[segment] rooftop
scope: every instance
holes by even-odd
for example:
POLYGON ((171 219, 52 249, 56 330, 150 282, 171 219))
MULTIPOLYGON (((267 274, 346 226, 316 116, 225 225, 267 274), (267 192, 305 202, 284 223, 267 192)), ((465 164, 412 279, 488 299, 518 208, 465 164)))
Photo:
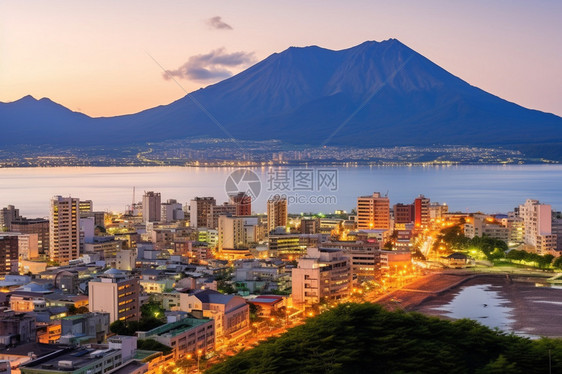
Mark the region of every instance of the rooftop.
POLYGON ((253 299, 247 301, 253 303, 268 304, 272 304, 272 305, 282 301, 283 299, 282 297, 260 296, 257 297, 253 299))
POLYGON ((138 369, 148 364, 137 361, 132 361, 120 367, 116 370, 110 373, 115 374, 125 374, 134 373, 138 371, 138 369))
POLYGON ((141 333, 146 337, 157 335, 160 336, 165 336, 172 337, 180 334, 186 331, 204 324, 212 320, 205 318, 203 319, 189 318, 184 318, 175 322, 165 324, 148 331, 141 333))
POLYGON ((231 301, 234 295, 225 295, 217 291, 211 290, 201 290, 193 293, 193 296, 197 297, 202 303, 222 304, 226 304, 231 301))
POLYGON ((106 356, 120 351, 115 349, 106 349, 100 350, 77 348, 65 348, 52 353, 23 365, 23 367, 26 367, 49 371, 74 371, 84 367, 106 356), (62 361, 66 361, 70 366, 63 368, 58 365, 62 361))
POLYGON ((12 355, 27 356, 31 354, 41 357, 47 354, 49 354, 61 349, 64 347, 53 344, 47 344, 31 342, 33 343, 29 343, 20 345, 14 347, 2 349, 2 353, 12 355))

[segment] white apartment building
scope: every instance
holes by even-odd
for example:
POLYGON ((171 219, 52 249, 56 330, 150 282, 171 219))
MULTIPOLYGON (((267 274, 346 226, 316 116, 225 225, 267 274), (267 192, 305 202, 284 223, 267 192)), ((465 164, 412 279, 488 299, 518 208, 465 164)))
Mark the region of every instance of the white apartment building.
POLYGON ((333 302, 346 299, 350 294, 352 278, 350 260, 344 254, 342 250, 330 248, 308 248, 305 256, 299 259, 297 268, 292 270, 292 293, 293 303, 298 306, 313 305, 322 302, 333 302))
POLYGON ((552 215, 551 206, 547 204, 542 204, 537 200, 527 199, 525 204, 519 206, 519 215, 524 221, 524 243, 535 247, 539 254, 546 253, 556 250, 556 235, 552 235, 552 215))

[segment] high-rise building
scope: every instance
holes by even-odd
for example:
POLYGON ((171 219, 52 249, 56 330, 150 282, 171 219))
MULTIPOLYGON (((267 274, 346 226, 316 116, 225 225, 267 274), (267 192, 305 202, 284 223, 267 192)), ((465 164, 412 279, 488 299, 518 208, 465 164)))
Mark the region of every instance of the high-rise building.
POLYGON ((441 219, 447 212, 448 214, 448 205, 445 203, 441 204, 438 202, 433 202, 435 203, 430 203, 429 208, 429 212, 430 220, 434 220, 441 219))
POLYGON ((562 251, 562 218, 558 218, 558 216, 553 216, 551 227, 552 231, 552 235, 553 234, 557 236, 557 240, 556 249, 558 251, 562 251))
POLYGON ((101 211, 81 211, 80 213, 80 217, 83 218, 93 218, 95 227, 98 227, 105 228, 105 212, 101 211))
POLYGON ((320 219, 318 218, 303 218, 300 222, 300 233, 305 234, 315 234, 320 232, 320 219))
POLYGON ((22 260, 30 260, 37 259, 39 256, 38 234, 18 234, 18 258, 22 260))
POLYGON ((197 197, 192 199, 190 203, 190 225, 192 228, 207 227, 210 222, 212 225, 212 207, 216 205, 216 200, 212 197, 197 197))
POLYGON ((19 235, 15 233, 4 233, 0 232, 0 275, 13 274, 18 274, 18 244, 19 240, 18 237, 19 235))
POLYGON ((179 203, 174 199, 170 199, 166 202, 161 204, 161 220, 164 222, 171 222, 185 219, 183 208, 181 203, 179 203))
POLYGON ((420 195, 414 200, 415 218, 414 222, 416 228, 425 228, 429 226, 430 220, 430 199, 425 197, 424 195, 420 195))
POLYGON ((267 226, 268 232, 274 231, 276 227, 283 227, 287 226, 288 218, 288 203, 286 198, 275 198, 267 200, 267 226))
POLYGON ((17 209, 12 205, 8 205, 8 207, 2 208, 0 211, 0 232, 2 229, 11 230, 11 226, 12 222, 21 218, 19 214, 19 209, 17 209))
POLYGON ((140 306, 139 302, 140 290, 139 279, 134 277, 129 276, 125 273, 116 269, 109 269, 97 279, 89 282, 88 287, 89 308, 90 312, 104 312, 110 314, 110 324, 117 320, 131 320, 138 321, 140 316, 140 306))
POLYGON ((399 203, 394 205, 393 209, 394 213, 394 224, 405 224, 409 223, 414 222, 414 204, 405 204, 399 203))
POLYGON ((308 248, 306 256, 299 259, 297 268, 292 270, 292 293, 293 303, 298 306, 318 304, 322 300, 329 303, 345 299, 349 296, 352 282, 350 260, 340 249, 324 248, 308 248))
POLYGON ((242 248, 245 243, 244 218, 240 217, 230 217, 223 215, 219 217, 218 230, 219 234, 218 243, 219 252, 226 248, 227 249, 235 249, 242 248))
POLYGON ((147 191, 143 196, 142 204, 143 208, 143 213, 142 211, 143 218, 143 222, 159 222, 161 219, 161 193, 156 193, 152 191, 147 191))
POLYGON ((215 229, 218 228, 219 222, 219 217, 224 215, 229 216, 234 216, 236 212, 237 208, 235 205, 225 203, 222 205, 215 205, 211 206, 211 213, 208 218, 208 222, 206 226, 207 227, 215 229))
POLYGON ((84 213, 93 212, 93 204, 92 200, 80 200, 79 205, 79 209, 80 213, 84 213))
POLYGON ((551 227, 552 221, 551 206, 546 204, 540 204, 538 200, 527 199, 525 204, 519 206, 519 215, 524 221, 524 240, 525 244, 531 245, 536 247, 540 240, 539 235, 548 235, 552 234, 551 227))
POLYGON ((38 238, 38 248, 39 254, 49 254, 49 220, 40 218, 33 219, 21 218, 14 221, 13 220, 11 230, 14 232, 19 232, 23 234, 37 234, 38 238))
POLYGON ((252 200, 250 196, 243 192, 239 192, 239 193, 230 197, 230 204, 235 205, 236 207, 236 211, 235 216, 250 216, 252 213, 252 200))
POLYGON ((59 263, 61 265, 67 265, 70 260, 79 258, 80 238, 79 211, 79 199, 70 197, 66 198, 60 196, 56 196, 51 200, 50 219, 50 235, 49 256, 51 261, 59 263))
POLYGON ((371 196, 362 196, 357 199, 357 227, 359 230, 364 229, 379 229, 388 230, 390 227, 390 207, 389 200, 387 196, 382 197, 380 193, 376 192, 371 196))

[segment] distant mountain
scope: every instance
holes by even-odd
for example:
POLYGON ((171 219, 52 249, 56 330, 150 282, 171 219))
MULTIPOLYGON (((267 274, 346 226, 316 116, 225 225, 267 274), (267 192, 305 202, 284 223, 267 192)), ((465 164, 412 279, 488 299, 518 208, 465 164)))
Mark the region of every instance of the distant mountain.
POLYGON ((69 110, 47 99, 36 100, 29 96, 12 103, 0 103, 0 145, 13 143, 68 145, 126 144, 196 136, 225 137, 253 140, 277 139, 289 143, 318 145, 381 146, 451 144, 474 145, 538 144, 562 142, 562 118, 555 115, 525 108, 488 93, 456 77, 395 39, 380 42, 369 41, 349 49, 334 51, 315 46, 300 48, 293 47, 271 56, 233 77, 194 92, 168 105, 160 106, 131 115, 103 118, 93 118, 69 110))

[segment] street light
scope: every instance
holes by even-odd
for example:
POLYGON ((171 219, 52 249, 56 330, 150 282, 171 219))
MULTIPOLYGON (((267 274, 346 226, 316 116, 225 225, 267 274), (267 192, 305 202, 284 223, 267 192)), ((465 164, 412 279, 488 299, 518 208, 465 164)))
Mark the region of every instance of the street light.
POLYGON ((197 352, 197 372, 200 372, 200 358, 202 354, 203 351, 200 348, 197 352))

